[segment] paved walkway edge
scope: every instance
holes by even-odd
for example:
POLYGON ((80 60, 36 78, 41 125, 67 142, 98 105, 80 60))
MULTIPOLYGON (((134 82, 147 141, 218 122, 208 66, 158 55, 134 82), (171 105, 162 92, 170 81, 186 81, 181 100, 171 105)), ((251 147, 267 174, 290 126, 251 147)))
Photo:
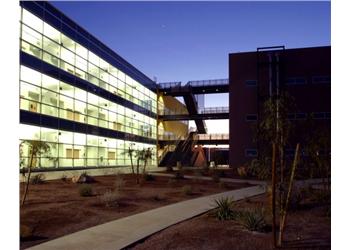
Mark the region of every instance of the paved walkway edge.
POLYGON ((264 185, 254 186, 225 192, 180 202, 140 213, 96 226, 46 242, 27 249, 34 250, 57 250, 70 249, 79 250, 112 250, 121 249, 126 247, 149 236, 177 223, 184 221, 206 212, 214 208, 214 200, 223 197, 232 197, 235 201, 265 193, 266 189, 264 185))
MULTIPOLYGON (((221 181, 225 182, 238 183, 242 183, 254 185, 266 185, 266 181, 253 180, 245 179, 238 179, 221 177, 220 180, 221 181)), ((212 180, 212 177, 204 176, 200 176, 184 175, 185 178, 190 179, 210 180, 212 180)), ((152 173, 152 175, 157 176, 161 176, 170 177, 174 176, 174 174, 168 173, 152 173)))

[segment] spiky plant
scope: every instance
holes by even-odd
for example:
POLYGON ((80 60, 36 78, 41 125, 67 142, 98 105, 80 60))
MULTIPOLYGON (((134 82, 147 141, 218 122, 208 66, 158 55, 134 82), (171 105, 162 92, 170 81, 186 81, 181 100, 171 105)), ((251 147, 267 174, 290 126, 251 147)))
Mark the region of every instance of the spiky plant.
POLYGON ((215 205, 217 208, 217 210, 215 212, 215 217, 220 220, 230 220, 234 218, 235 217, 235 213, 232 209, 233 203, 233 199, 229 197, 222 197, 216 200, 215 201, 215 205))
POLYGON ((255 209, 247 210, 240 213, 239 212, 238 220, 244 227, 250 231, 254 231, 263 232, 266 230, 267 224, 265 218, 264 208, 255 208, 255 209))

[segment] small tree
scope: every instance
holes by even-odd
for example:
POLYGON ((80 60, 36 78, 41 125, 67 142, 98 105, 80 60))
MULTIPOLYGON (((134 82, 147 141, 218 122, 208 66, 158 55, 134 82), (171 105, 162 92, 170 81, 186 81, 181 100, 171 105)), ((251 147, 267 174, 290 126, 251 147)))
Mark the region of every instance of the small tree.
MULTIPOLYGON (((23 140, 20 145, 21 151, 23 154, 22 149, 23 145, 27 145, 29 149, 30 154, 30 158, 29 163, 27 167, 27 173, 28 173, 25 183, 24 181, 25 186, 21 204, 22 205, 24 204, 28 193, 29 188, 30 178, 32 170, 35 166, 36 160, 39 156, 50 152, 50 147, 48 143, 42 141, 36 140, 23 140)), ((25 177, 25 172, 23 169, 23 173, 25 177)), ((21 165, 25 162, 21 161, 21 165)))
POLYGON ((133 162, 133 155, 135 151, 135 149, 133 149, 130 145, 129 148, 124 152, 121 154, 127 155, 129 156, 131 163, 132 174, 135 175, 135 172, 133 162))
POLYGON ((148 160, 151 160, 153 156, 152 148, 147 148, 144 152, 143 158, 145 159, 143 159, 144 161, 143 174, 147 173, 146 172, 146 167, 148 160))
POLYGON ((139 184, 140 167, 140 163, 144 162, 143 163, 143 173, 145 173, 146 169, 147 162, 152 158, 153 154, 152 149, 150 148, 138 150, 132 149, 129 146, 129 148, 126 152, 126 154, 128 154, 130 158, 132 166, 132 171, 135 176, 135 171, 132 160, 133 156, 134 155, 137 160, 136 165, 136 183, 139 184))

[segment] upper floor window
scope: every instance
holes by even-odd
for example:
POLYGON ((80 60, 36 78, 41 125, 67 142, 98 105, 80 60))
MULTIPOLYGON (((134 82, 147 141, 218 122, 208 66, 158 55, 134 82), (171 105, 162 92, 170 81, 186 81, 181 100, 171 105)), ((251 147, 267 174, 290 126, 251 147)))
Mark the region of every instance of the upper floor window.
POLYGON ((35 30, 41 33, 43 33, 43 21, 39 18, 25 9, 23 9, 23 13, 22 22, 24 23, 35 30))
POLYGON ((312 83, 315 84, 329 84, 331 81, 331 77, 329 76, 313 76, 312 79, 312 83))
POLYGON ((257 155, 257 150, 255 149, 245 149, 245 156, 248 157, 256 157, 257 155))
POLYGON ((312 113, 312 118, 315 119, 330 119, 331 117, 331 113, 329 112, 316 112, 312 113))
POLYGON ((246 80, 245 83, 246 86, 257 86, 257 81, 255 80, 246 80))
POLYGON ((303 77, 289 77, 288 79, 287 77, 286 84, 287 85, 297 85, 306 84, 306 79, 303 77))
POLYGON ((307 118, 307 114, 305 113, 288 113, 287 118, 290 120, 302 120, 307 118))
POLYGON ((44 35, 54 41, 58 43, 59 45, 61 41, 60 37, 61 35, 61 33, 60 32, 51 26, 44 22, 44 35))
POLYGON ((247 114, 246 117, 246 121, 256 121, 257 119, 257 114, 247 114))

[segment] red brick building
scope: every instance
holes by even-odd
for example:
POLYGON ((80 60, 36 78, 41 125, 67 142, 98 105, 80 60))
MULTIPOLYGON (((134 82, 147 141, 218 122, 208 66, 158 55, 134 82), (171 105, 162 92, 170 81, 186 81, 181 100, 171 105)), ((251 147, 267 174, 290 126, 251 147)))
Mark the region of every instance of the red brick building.
MULTIPOLYGON (((230 113, 229 117, 230 129, 230 146, 229 161, 231 167, 237 167, 251 160, 258 155, 260 146, 254 141, 255 132, 259 119, 259 113, 261 113, 262 104, 270 94, 278 89, 284 90, 294 97, 296 108, 295 112, 288 114, 288 118, 296 122, 311 118, 319 126, 326 126, 330 131, 331 93, 331 46, 315 47, 308 48, 286 49, 282 47, 262 48, 252 52, 233 53, 229 55, 229 99, 230 113)), ((294 140, 297 141, 303 140, 296 135, 293 135, 294 140)))

